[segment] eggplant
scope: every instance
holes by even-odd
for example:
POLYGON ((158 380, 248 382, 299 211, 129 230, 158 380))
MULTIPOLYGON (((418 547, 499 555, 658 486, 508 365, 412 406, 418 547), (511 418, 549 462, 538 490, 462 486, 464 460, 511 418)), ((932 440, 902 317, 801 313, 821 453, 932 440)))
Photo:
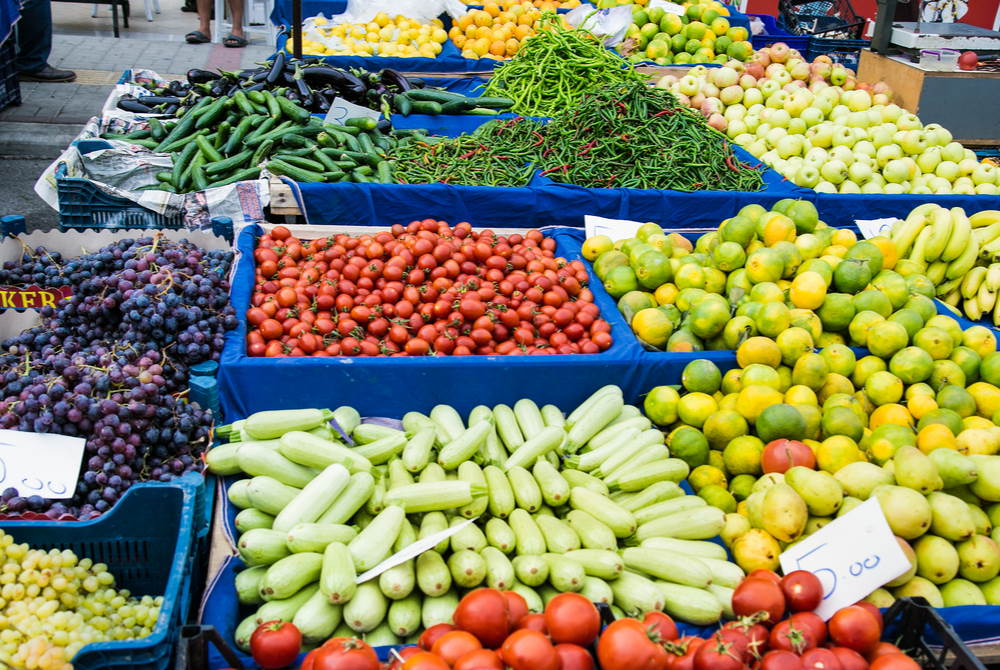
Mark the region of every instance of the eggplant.
POLYGON ((385 118, 381 118, 376 125, 376 130, 386 134, 390 132, 392 128, 391 120, 385 118))
POLYGON ((117 102, 117 107, 122 110, 135 113, 153 113, 153 109, 141 103, 136 98, 122 98, 117 102))
POLYGON ((210 71, 194 68, 189 70, 186 74, 189 83, 193 84, 200 83, 206 83, 217 80, 222 78, 222 75, 210 71))
POLYGON ((179 104, 169 104, 163 108, 163 113, 168 116, 174 116, 176 112, 179 108, 179 104))
POLYGON ((245 87, 243 90, 247 92, 258 91, 264 90, 267 84, 263 80, 251 86, 245 87))
POLYGON ((176 96, 157 96, 144 96, 138 99, 143 104, 150 107, 158 105, 169 104, 180 104, 180 97, 176 96))
POLYGON ((421 89, 426 87, 424 80, 418 77, 409 77, 408 81, 412 88, 419 88, 421 89))
POLYGON ((331 103, 329 100, 321 96, 317 96, 319 97, 314 98, 314 104, 316 111, 325 113, 330 109, 331 103))
POLYGON ((400 92, 404 92, 413 88, 405 76, 397 71, 388 68, 382 70, 379 77, 383 85, 388 86, 394 86, 398 88, 400 92))
POLYGON ((285 71, 281 76, 282 82, 290 84, 294 83, 294 73, 290 71, 285 71))
POLYGON ((284 71, 286 59, 285 53, 283 50, 277 53, 266 78, 267 83, 272 85, 276 83, 278 79, 284 71))
POLYGON ((358 102, 364 99, 368 88, 361 79, 352 74, 334 67, 322 66, 312 66, 302 69, 302 76, 310 86, 314 88, 328 85, 334 88, 340 96, 351 102, 358 102))
POLYGON ((266 83, 266 80, 269 75, 269 71, 265 71, 253 75, 250 79, 254 82, 262 82, 266 83))

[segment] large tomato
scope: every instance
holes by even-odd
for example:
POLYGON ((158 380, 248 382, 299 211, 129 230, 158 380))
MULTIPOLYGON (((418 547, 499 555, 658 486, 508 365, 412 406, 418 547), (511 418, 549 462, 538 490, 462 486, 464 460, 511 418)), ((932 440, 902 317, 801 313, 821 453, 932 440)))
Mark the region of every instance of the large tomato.
POLYGON ((291 664, 299 654, 302 638, 301 634, 297 628, 289 622, 269 621, 259 625, 252 634, 250 640, 250 648, 253 659, 260 667, 266 670, 281 668, 291 664))
POLYGON ((889 654, 878 657, 873 661, 869 667, 870 670, 920 670, 921 666, 916 661, 902 653, 896 654, 889 654))
POLYGON ((761 465, 764 473, 778 472, 783 473, 793 466, 802 466, 812 469, 816 466, 815 456, 810 448, 803 443, 796 440, 778 439, 768 443, 765 447, 761 457, 761 465))
POLYGON ((880 632, 880 626, 874 616, 865 608, 857 606, 849 606, 836 612, 827 623, 829 636, 835 644, 848 647, 865 655, 874 649, 879 642, 880 632))
POLYGON ((510 629, 514 630, 521 619, 529 614, 529 608, 523 596, 513 591, 503 591, 501 592, 507 603, 508 613, 508 620, 510 625, 510 629))
POLYGON ((801 656, 801 661, 805 670, 843 670, 839 660, 836 654, 830 650, 825 648, 814 648, 805 651, 801 656))
POLYGON ((366 643, 358 639, 341 637, 329 640, 320 647, 313 663, 313 670, 378 670, 379 662, 374 650, 366 643))
POLYGON ((458 659, 468 653, 483 648, 478 639, 472 634, 465 631, 458 630, 448 632, 437 639, 432 647, 431 652, 440 656, 450 665, 454 664, 458 659))
POLYGON ((452 666, 452 670, 503 670, 503 663, 495 651, 481 648, 465 654, 459 658, 452 666))
POLYGON ((455 626, 445 623, 440 623, 427 628, 420 636, 418 640, 419 646, 429 652, 438 638, 451 631, 457 630, 455 626))
POLYGON ((743 617, 737 620, 726 623, 722 629, 731 629, 740 631, 746 636, 747 640, 748 651, 753 657, 758 658, 766 651, 769 635, 769 630, 762 624, 758 622, 760 618, 753 616, 749 617, 743 617))
POLYGON ((647 630, 653 630, 660 636, 660 640, 665 641, 672 641, 677 639, 679 635, 676 624, 670 616, 662 612, 656 611, 652 611, 645 614, 642 621, 647 630))
MULTIPOLYGON (((411 645, 390 652, 390 661, 385 670, 399 670, 407 658, 423 651, 420 646, 411 645)), ((315 654, 315 651, 309 654, 315 654)), ((305 668, 300 670, 306 670, 305 668)))
POLYGON ((809 639, 814 641, 814 646, 818 646, 825 642, 827 638, 827 628, 826 624, 821 617, 812 612, 798 612, 789 617, 789 621, 797 628, 803 631, 809 639))
POLYGON ((842 670, 867 670, 869 665, 867 660, 855 651, 846 647, 836 646, 831 646, 830 649, 837 657, 841 665, 842 670))
POLYGON ((577 593, 568 592, 559 594, 550 600, 546 606, 544 615, 548 634, 555 643, 569 643, 586 647, 592 643, 600 631, 600 615, 594 604, 585 597, 577 593))
POLYGON ((419 652, 407 658, 402 667, 402 670, 450 670, 450 666, 440 657, 435 654, 428 652, 419 652))
POLYGON ((790 573, 781 580, 780 585, 785 596, 789 610, 796 612, 806 611, 810 612, 816 609, 822 601, 823 589, 821 582, 814 574, 804 570, 798 570, 790 573))
POLYGON ((559 656, 549 639, 544 635, 536 631, 524 629, 513 632, 503 643, 500 652, 503 662, 513 670, 559 670, 559 656))
POLYGON ((560 670, 593 670, 594 666, 593 657, 587 649, 575 644, 566 643, 556 644, 555 649, 560 661, 560 670))
POLYGON ((777 573, 771 570, 763 569, 759 569, 752 570, 746 577, 747 579, 760 578, 780 584, 781 578, 777 573))
POLYGON ((521 618, 514 630, 527 629, 534 630, 547 635, 547 629, 544 614, 538 613, 532 613, 521 618))
POLYGON ((862 600, 854 604, 863 608, 871 614, 878 622, 880 634, 883 629, 884 625, 882 614, 880 610, 877 606, 870 602, 862 600))
POLYGON ((762 619, 763 623, 773 625, 782 619, 786 604, 782 590, 778 584, 769 580, 755 578, 742 581, 735 590, 732 597, 732 606, 735 616, 751 616, 761 612, 766 612, 766 619, 762 619))
POLYGON ((803 665, 799 656, 791 651, 783 650, 770 650, 762 657, 760 665, 760 670, 803 670, 803 665))
POLYGON ((298 670, 313 670, 315 657, 319 649, 314 649, 306 654, 298 670))
POLYGON ((476 636, 484 647, 495 649, 500 647, 509 633, 510 627, 507 602, 501 592, 495 589, 483 588, 471 592, 462 598, 453 615, 455 626, 476 636))
MULTIPOLYGON (((694 655, 694 670, 742 670, 744 663, 742 652, 731 642, 716 635, 706 643, 702 645, 694 655)), ((728 631, 734 633, 736 631, 728 631)))
POLYGON ((900 648, 893 644, 888 642, 879 642, 875 647, 868 655, 868 660, 871 661, 880 656, 898 653, 904 653, 900 648))
POLYGON ((667 660, 667 653, 662 645, 658 644, 638 620, 631 619, 619 619, 608 626, 599 638, 597 649, 598 663, 602 670, 664 670, 667 660))
POLYGON ((816 641, 810 630, 796 627, 789 618, 778 623, 771 631, 769 639, 769 648, 774 649, 781 649, 800 654, 806 650, 816 646, 816 641))

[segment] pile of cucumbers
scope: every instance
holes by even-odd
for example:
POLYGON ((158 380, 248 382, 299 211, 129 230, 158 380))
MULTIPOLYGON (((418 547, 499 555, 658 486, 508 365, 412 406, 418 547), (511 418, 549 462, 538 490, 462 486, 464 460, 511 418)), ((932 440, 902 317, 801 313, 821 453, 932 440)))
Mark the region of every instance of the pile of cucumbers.
POLYGON ((578 591, 593 601, 608 603, 618 618, 660 609, 679 619, 701 625, 712 624, 730 612, 731 592, 745 574, 712 539, 723 529, 723 512, 677 485, 689 474, 686 462, 670 457, 663 434, 635 407, 624 403, 620 388, 607 385, 593 394, 570 414, 522 398, 512 406, 477 407, 464 419, 450 406, 438 405, 427 415, 409 411, 402 419, 402 430, 362 421, 350 407, 260 412, 216 431, 230 442, 213 447, 205 457, 210 471, 222 475, 246 475, 230 484, 228 498, 237 507, 238 551, 246 567, 235 578, 240 601, 249 613, 236 628, 236 644, 244 651, 257 624, 276 619, 294 622, 310 645, 335 636, 363 636, 372 646, 410 642, 425 628, 448 621, 464 592, 482 586, 519 592, 535 613, 559 592, 578 591), (359 576, 417 541, 449 529, 456 531, 414 557, 360 583, 359 576))
POLYGON ((442 114, 495 115, 512 107, 515 102, 509 98, 497 97, 469 97, 440 89, 420 88, 413 88, 395 95, 392 99, 393 109, 404 117, 413 114, 438 115, 442 114))

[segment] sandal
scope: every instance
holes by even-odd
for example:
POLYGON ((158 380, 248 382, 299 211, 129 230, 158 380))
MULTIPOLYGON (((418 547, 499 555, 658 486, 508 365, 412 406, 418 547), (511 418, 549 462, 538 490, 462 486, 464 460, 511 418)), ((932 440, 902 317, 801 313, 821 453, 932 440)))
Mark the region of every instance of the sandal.
POLYGON ((248 46, 248 41, 245 37, 237 36, 231 33, 223 39, 223 46, 230 48, 243 48, 248 46))
POLYGON ((186 34, 185 37, 186 42, 192 44, 202 44, 210 42, 210 38, 200 31, 196 30, 186 34))

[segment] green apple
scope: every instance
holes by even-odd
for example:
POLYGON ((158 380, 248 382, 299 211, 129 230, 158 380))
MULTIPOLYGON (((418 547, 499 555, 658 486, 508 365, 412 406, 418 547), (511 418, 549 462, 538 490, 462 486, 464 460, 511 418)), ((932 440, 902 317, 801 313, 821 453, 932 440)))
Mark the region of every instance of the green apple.
POLYGON ((818 184, 821 176, 819 170, 814 165, 805 164, 798 170, 796 184, 803 187, 812 188, 818 184))
POLYGON ((917 159, 917 164, 923 173, 933 173, 942 160, 941 155, 941 150, 939 146, 930 146, 921 153, 917 159))
POLYGON ((849 180, 840 184, 838 190, 839 193, 859 193, 861 192, 859 184, 849 180))
POLYGON ((829 152, 831 160, 839 160, 848 165, 852 164, 855 160, 855 156, 852 148, 844 145, 836 145, 831 148, 829 152))
POLYGON ((871 140, 866 139, 857 141, 852 148, 856 155, 862 155, 874 158, 876 154, 876 148, 871 140))
POLYGON ((876 154, 877 165, 881 168, 885 168, 888 163, 893 160, 903 158, 903 150, 896 144, 889 144, 878 148, 876 154))
POLYGON ((985 195, 996 195, 1000 190, 995 184, 989 183, 984 183, 976 185, 975 190, 976 194, 985 195))
POLYGON ((763 103, 764 99, 763 93, 759 88, 753 87, 745 90, 743 98, 743 102, 747 107, 754 105, 763 103))
POLYGON ((896 122, 897 127, 901 130, 916 130, 921 128, 922 124, 916 115, 909 113, 905 113, 899 117, 896 122))
POLYGON ((851 128, 845 126, 841 126, 834 131, 832 138, 832 143, 834 147, 839 146, 852 147, 856 141, 855 136, 851 128))
POLYGON ((901 158, 889 160, 883 167, 882 172, 885 179, 891 184, 900 184, 907 180, 910 176, 910 169, 908 164, 901 158))
POLYGON ((980 163, 973 158, 963 158, 959 163, 960 176, 969 176, 976 170, 980 163))
POLYGON ((938 177, 947 180, 951 185, 960 175, 960 169, 958 164, 950 160, 943 160, 935 167, 934 174, 938 177))
POLYGON ((848 176, 851 181, 859 185, 862 185, 866 183, 871 179, 872 173, 871 167, 861 162, 854 162, 848 169, 848 176))
POLYGON ((837 187, 833 184, 825 180, 818 183, 814 188, 817 192, 826 193, 837 193, 837 187))
POLYGON ((823 165, 820 172, 823 179, 837 186, 847 179, 848 173, 847 165, 843 161, 837 160, 831 160, 823 165))

